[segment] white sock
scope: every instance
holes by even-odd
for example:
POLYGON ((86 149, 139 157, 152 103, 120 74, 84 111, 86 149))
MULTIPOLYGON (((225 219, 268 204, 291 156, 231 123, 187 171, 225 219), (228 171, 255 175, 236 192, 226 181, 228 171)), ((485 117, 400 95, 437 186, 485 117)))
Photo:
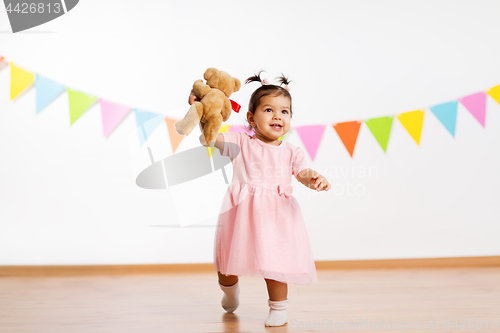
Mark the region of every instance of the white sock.
POLYGON ((269 305, 270 309, 269 315, 265 322, 265 326, 281 326, 287 323, 288 319, 286 310, 288 306, 288 299, 283 301, 274 301, 268 300, 269 305))
POLYGON ((239 285, 238 280, 234 285, 228 286, 224 286, 219 282, 220 287, 224 293, 224 295, 221 302, 222 307, 229 313, 230 313, 234 312, 237 308, 239 304, 239 285))

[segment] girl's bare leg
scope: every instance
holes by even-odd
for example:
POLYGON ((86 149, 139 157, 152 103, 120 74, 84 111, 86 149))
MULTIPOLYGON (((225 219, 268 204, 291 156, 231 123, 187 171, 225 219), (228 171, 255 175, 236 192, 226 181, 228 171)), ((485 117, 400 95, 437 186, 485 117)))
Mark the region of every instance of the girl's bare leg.
POLYGON ((268 279, 265 279, 267 286, 270 301, 282 301, 287 300, 287 285, 288 284, 277 281, 268 279))
POLYGON ((232 275, 223 275, 222 273, 218 272, 218 277, 220 284, 222 284, 224 286, 231 286, 238 282, 238 276, 232 275))

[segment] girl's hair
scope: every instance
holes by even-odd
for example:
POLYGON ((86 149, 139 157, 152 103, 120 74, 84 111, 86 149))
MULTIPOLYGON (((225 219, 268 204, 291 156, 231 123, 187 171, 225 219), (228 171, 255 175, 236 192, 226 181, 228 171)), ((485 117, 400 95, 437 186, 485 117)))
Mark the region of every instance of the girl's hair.
MULTIPOLYGON (((245 83, 247 84, 251 82, 259 82, 263 85, 255 90, 252 94, 249 102, 248 111, 255 115, 255 110, 258 106, 262 97, 270 95, 277 96, 283 95, 290 99, 290 118, 293 114, 292 109, 292 99, 290 94, 288 90, 281 86, 282 85, 287 86, 291 81, 282 74, 277 78, 281 85, 267 84, 262 84, 262 79, 261 81, 260 75, 263 71, 262 70, 257 74, 252 76, 246 79, 245 83)), ((252 128, 249 124, 247 128, 251 132, 252 128)))

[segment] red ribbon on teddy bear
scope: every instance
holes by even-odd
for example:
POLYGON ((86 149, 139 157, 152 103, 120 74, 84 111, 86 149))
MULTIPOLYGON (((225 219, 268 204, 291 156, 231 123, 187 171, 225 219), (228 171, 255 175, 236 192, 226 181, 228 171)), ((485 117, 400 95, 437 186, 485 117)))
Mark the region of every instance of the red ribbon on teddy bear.
POLYGON ((229 99, 231 104, 232 110, 238 113, 241 108, 241 106, 237 103, 234 101, 230 99, 229 99))

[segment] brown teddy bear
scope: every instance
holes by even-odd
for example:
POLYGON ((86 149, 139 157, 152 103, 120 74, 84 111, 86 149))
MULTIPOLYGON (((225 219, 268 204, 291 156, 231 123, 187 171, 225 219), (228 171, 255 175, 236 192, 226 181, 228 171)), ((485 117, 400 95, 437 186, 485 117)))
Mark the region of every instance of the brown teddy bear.
POLYGON ((213 147, 222 123, 228 120, 231 114, 231 103, 229 99, 232 93, 238 91, 241 86, 240 81, 236 78, 231 77, 227 72, 220 71, 215 68, 208 68, 204 74, 204 79, 207 81, 205 85, 201 79, 194 82, 192 93, 197 97, 197 101, 194 102, 183 119, 176 122, 175 127, 177 132, 182 135, 189 135, 194 127, 201 122, 203 126, 200 138, 201 145, 213 147))

